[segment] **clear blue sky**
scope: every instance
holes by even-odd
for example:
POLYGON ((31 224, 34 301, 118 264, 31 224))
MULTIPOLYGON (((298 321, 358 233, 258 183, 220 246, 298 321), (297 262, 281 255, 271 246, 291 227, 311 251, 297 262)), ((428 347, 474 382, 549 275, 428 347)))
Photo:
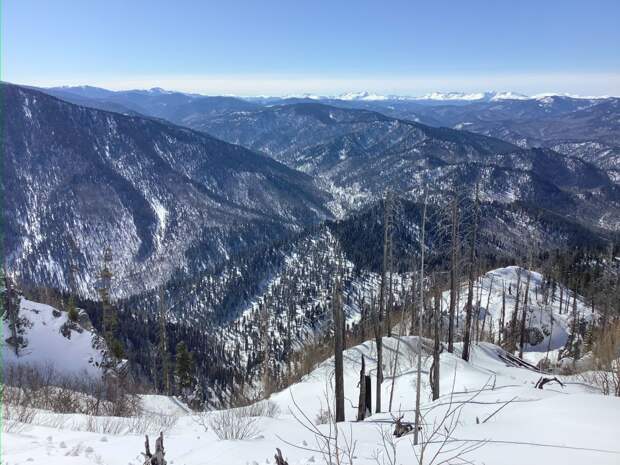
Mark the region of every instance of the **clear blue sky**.
POLYGON ((476 91, 492 89, 520 91, 526 93, 563 92, 587 95, 620 94, 620 0, 498 0, 356 1, 252 0, 193 1, 185 0, 2 0, 2 80, 39 85, 89 84, 115 88, 160 87, 214 94, 230 93, 246 95, 313 92, 324 94, 363 90, 386 93, 419 94, 435 90, 476 91))

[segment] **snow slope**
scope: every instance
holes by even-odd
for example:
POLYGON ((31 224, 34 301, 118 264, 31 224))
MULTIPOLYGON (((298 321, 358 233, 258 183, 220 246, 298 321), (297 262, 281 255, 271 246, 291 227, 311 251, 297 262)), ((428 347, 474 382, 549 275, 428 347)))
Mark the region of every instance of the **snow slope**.
MULTIPOLYGON (((474 287, 474 307, 477 303, 480 308, 479 317, 480 328, 486 312, 487 316, 485 334, 491 328, 496 338, 499 331, 501 318, 503 289, 506 289, 505 317, 505 326, 509 324, 515 309, 517 284, 521 273, 520 284, 520 312, 523 307, 528 273, 530 276, 528 307, 528 316, 526 322, 526 328, 537 328, 542 331, 544 338, 536 344, 526 343, 524 350, 528 352, 543 352, 556 350, 561 348, 565 345, 569 335, 573 311, 573 292, 559 286, 546 304, 542 291, 543 277, 540 273, 526 270, 515 265, 490 271, 478 279, 474 287), (560 314, 560 295, 562 295, 562 314, 560 314)), ((467 294, 467 287, 464 283, 460 290, 457 319, 459 327, 463 327, 467 294)), ((592 309, 587 307, 582 297, 577 294, 577 313, 588 322, 592 317, 592 309)), ((447 310, 449 303, 449 290, 442 294, 442 309, 447 310)))
MULTIPOLYGON (((422 408, 425 432, 448 408, 451 390, 455 391, 452 404, 474 399, 463 408, 452 439, 481 441, 481 447, 465 458, 475 463, 501 465, 536 463, 575 465, 589 463, 600 465, 620 463, 620 427, 616 419, 620 410, 620 399, 598 395, 595 389, 564 377, 566 388, 548 384, 543 391, 533 387, 540 374, 532 371, 507 365, 498 357, 499 348, 485 342, 473 348, 471 363, 464 362, 455 354, 443 353, 441 357, 441 399, 431 403, 428 382, 429 360, 424 356, 422 408), (509 400, 513 400, 487 422, 483 423, 486 418, 509 400)), ((312 450, 316 448, 315 437, 291 415, 300 416, 296 403, 312 423, 326 403, 322 395, 333 371, 332 359, 321 364, 310 374, 286 390, 270 397, 282 409, 278 418, 259 418, 260 436, 250 441, 220 441, 211 430, 205 432, 190 416, 182 415, 166 435, 167 461, 172 465, 239 465, 272 463, 276 447, 281 448, 290 465, 324 463, 320 454, 312 450)), ((2 464, 51 463, 59 465, 116 464, 141 465, 142 435, 134 434, 113 435, 39 426, 30 426, 20 433, 6 433, 3 439, 2 464)), ((375 414, 363 422, 353 422, 357 400, 357 382, 362 354, 366 357, 367 369, 373 378, 376 372, 374 343, 368 342, 345 351, 345 396, 346 420, 339 429, 341 440, 352 436, 355 443, 355 465, 390 463, 381 444, 382 430, 391 433, 390 414, 375 414)), ((401 412, 406 420, 413 421, 415 400, 415 372, 413 363, 417 345, 416 337, 384 338, 386 376, 383 386, 383 405, 387 409, 392 378, 395 383, 393 413, 401 412), (395 377, 391 377, 391 360, 398 349, 399 359, 395 377)), ((416 463, 410 435, 395 440, 396 464, 416 463)), ((151 410, 169 402, 163 398, 151 397, 148 402, 151 410)), ((321 425, 319 430, 328 432, 328 425, 321 425)), ((427 454, 435 447, 430 445, 427 454)))
POLYGON ((19 355, 15 354, 13 347, 4 341, 10 334, 9 321, 3 320, 2 356, 4 365, 23 364, 42 366, 53 365, 57 371, 67 374, 82 374, 87 373, 92 376, 96 376, 100 374, 98 366, 102 357, 100 350, 94 347, 96 336, 91 330, 85 329, 80 325, 70 323, 66 312, 61 312, 51 306, 21 298, 19 316, 24 322, 24 337, 27 345, 19 350, 19 355))

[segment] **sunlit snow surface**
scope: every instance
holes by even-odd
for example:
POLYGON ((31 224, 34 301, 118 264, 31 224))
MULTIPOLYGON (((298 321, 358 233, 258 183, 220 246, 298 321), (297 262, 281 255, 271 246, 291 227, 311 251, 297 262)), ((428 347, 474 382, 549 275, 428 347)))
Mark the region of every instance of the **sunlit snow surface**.
POLYGON ((9 322, 3 319, 3 332, 2 351, 3 363, 5 367, 17 363, 42 367, 53 366, 57 372, 74 375, 82 375, 86 373, 92 376, 99 376, 99 369, 96 365, 101 362, 101 352, 93 346, 93 332, 82 328, 81 332, 74 329, 69 331, 70 337, 66 337, 61 333, 61 329, 68 321, 67 313, 55 311, 53 307, 21 298, 19 318, 24 319, 24 327, 25 331, 23 335, 27 342, 26 347, 20 349, 17 357, 12 347, 3 340, 10 336, 9 322))
MULTIPOLYGON (((428 377, 431 360, 424 351, 422 375, 422 412, 425 416, 423 423, 427 431, 449 408, 451 390, 455 391, 452 403, 474 400, 463 408, 453 439, 485 442, 483 446, 465 457, 473 463, 501 465, 536 463, 571 465, 620 463, 620 425, 617 420, 620 409, 620 399, 600 395, 596 388, 586 385, 577 377, 560 377, 566 385, 548 384, 543 391, 533 387, 541 373, 508 365, 500 358, 501 348, 488 343, 474 345, 470 363, 460 360, 461 345, 457 344, 455 354, 441 353, 440 399, 432 403, 428 377), (486 422, 487 417, 511 400, 504 408, 486 422)), ((143 396, 142 403, 147 415, 160 414, 177 416, 177 421, 166 434, 166 458, 171 465, 220 465, 273 464, 276 446, 282 450, 290 465, 324 463, 320 454, 309 449, 316 449, 315 437, 294 418, 301 415, 295 403, 313 423, 326 404, 325 391, 332 392, 333 359, 327 359, 298 383, 270 397, 282 411, 277 418, 258 418, 260 433, 257 439, 241 441, 221 441, 212 430, 205 431, 176 399, 153 395, 143 396)), ((106 434, 86 432, 87 417, 77 415, 60 415, 40 412, 32 425, 26 425, 22 431, 3 434, 2 464, 54 463, 59 465, 114 464, 142 465, 143 434, 106 434), (49 418, 61 418, 61 426, 49 428, 49 418)), ((373 407, 376 371, 376 351, 374 342, 368 341, 345 351, 345 422, 340 425, 340 438, 352 436, 356 444, 354 464, 369 465, 387 457, 381 443, 381 429, 392 430, 390 413, 375 414, 363 422, 355 422, 361 356, 365 357, 367 374, 372 377, 373 407)), ((391 386, 394 382, 392 413, 414 421, 417 337, 384 338, 384 382, 382 387, 383 409, 388 409, 391 386)), ((527 347, 526 357, 536 361, 545 356, 547 347, 551 348, 550 357, 555 357, 570 328, 566 314, 559 315, 559 288, 552 303, 545 305, 539 288, 542 276, 534 271, 530 276, 531 325, 545 325, 553 314, 555 324, 550 346, 547 339, 537 347, 527 347)), ((476 286, 476 298, 485 309, 491 278, 493 282, 487 324, 496 325, 501 311, 502 285, 513 290, 506 300, 506 319, 513 310, 517 276, 520 271, 523 297, 528 273, 513 266, 488 272, 476 286)), ((47 346, 33 346, 30 357, 34 357, 36 347, 61 360, 76 359, 75 351, 85 351, 77 359, 84 363, 89 351, 87 341, 80 342, 72 337, 70 351, 62 340, 46 341, 47 346)), ((50 307, 25 301, 21 309, 36 315, 30 334, 39 326, 47 331, 62 323, 64 316, 55 318, 50 307)), ((410 435, 396 440, 397 464, 416 463, 410 435)), ((577 311, 587 315, 588 310, 578 296, 577 311)), ((426 453, 433 454, 438 446, 430 446, 426 453)), ((328 432, 328 425, 321 425, 319 430, 328 432)), ((423 346, 428 350, 431 341, 424 341, 423 346)), ((464 304, 464 288, 459 308, 464 304)))
MULTIPOLYGON (((527 463, 572 464, 617 464, 620 458, 618 413, 620 409, 620 399, 598 395, 594 389, 565 377, 566 388, 548 384, 543 391, 533 387, 540 374, 520 368, 509 367, 497 357, 498 348, 490 344, 481 344, 474 348, 471 363, 464 362, 457 356, 445 353, 441 357, 441 398, 433 404, 429 398, 428 375, 430 360, 425 361, 423 372, 423 413, 428 413, 424 421, 425 429, 444 413, 447 405, 430 410, 430 406, 449 403, 449 393, 454 385, 454 402, 470 399, 478 389, 486 386, 462 412, 459 425, 454 432, 454 438, 486 441, 485 445, 468 456, 471 462, 502 465, 527 463), (481 423, 505 402, 515 399, 485 424, 481 423)), ((220 441, 211 430, 206 432, 191 418, 166 397, 148 396, 148 410, 178 415, 179 419, 166 436, 167 462, 179 465, 238 465, 272 463, 276 446, 281 448, 290 465, 324 463, 319 453, 303 449, 317 448, 314 437, 295 420, 290 411, 297 413, 293 399, 313 422, 325 401, 322 395, 333 370, 333 363, 329 359, 296 385, 270 397, 283 411, 278 418, 259 418, 260 436, 256 439, 244 441, 220 441)), ((60 428, 29 426, 21 433, 5 433, 3 440, 3 464, 49 463, 58 464, 124 464, 141 465, 142 435, 115 435, 74 431, 67 426, 60 428)), ((354 422, 360 359, 363 353, 374 384, 375 364, 374 343, 368 342, 345 351, 345 405, 347 422, 340 424, 341 439, 352 434, 356 444, 355 463, 363 465, 376 464, 374 456, 386 453, 381 446, 381 428, 392 428, 382 421, 390 420, 390 414, 376 414, 362 422, 354 422)), ((412 364, 417 343, 415 337, 403 337, 399 345, 400 360, 396 372, 393 410, 395 414, 399 411, 410 421, 414 419, 415 391, 415 371, 412 364)), ((396 338, 385 338, 387 377, 383 384, 384 405, 387 409, 392 378, 389 366, 398 343, 396 338)), ((410 435, 396 440, 397 464, 415 463, 410 435)), ((325 432, 329 428, 324 425, 319 428, 325 432)))

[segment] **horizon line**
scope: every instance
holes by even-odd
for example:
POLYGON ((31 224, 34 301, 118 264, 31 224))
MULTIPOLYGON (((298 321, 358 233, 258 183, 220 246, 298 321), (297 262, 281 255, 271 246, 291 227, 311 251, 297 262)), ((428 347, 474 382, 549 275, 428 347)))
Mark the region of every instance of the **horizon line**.
POLYGON ((605 73, 562 73, 534 74, 530 73, 469 76, 411 76, 327 77, 307 75, 289 75, 212 75, 112 76, 82 76, 47 78, 34 78, 22 76, 5 76, 4 80, 15 84, 42 88, 91 86, 112 91, 162 89, 191 94, 210 95, 223 95, 245 97, 277 97, 311 95, 329 97, 352 93, 366 92, 383 96, 418 97, 436 92, 445 93, 481 94, 487 92, 510 92, 530 97, 549 95, 575 96, 579 98, 600 98, 620 96, 620 72, 605 73))

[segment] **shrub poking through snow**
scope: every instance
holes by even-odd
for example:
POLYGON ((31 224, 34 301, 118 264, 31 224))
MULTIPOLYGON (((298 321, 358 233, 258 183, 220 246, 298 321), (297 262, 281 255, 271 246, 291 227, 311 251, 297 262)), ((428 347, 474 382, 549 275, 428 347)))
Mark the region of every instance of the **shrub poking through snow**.
POLYGON ((220 440, 247 440, 256 438, 260 435, 259 422, 258 417, 249 416, 252 412, 245 407, 234 409, 224 410, 208 414, 208 424, 212 430, 220 440))

